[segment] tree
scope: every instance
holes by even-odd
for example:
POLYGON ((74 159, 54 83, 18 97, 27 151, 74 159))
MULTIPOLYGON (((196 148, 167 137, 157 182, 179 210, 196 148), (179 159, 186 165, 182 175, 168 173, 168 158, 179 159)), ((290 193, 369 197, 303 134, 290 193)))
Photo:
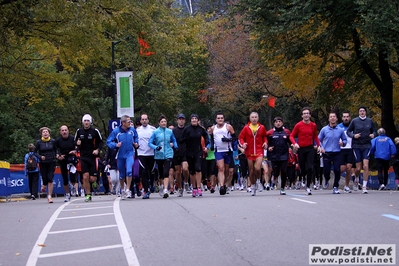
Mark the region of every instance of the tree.
MULTIPOLYGON (((353 85, 360 85, 354 88, 354 93, 374 90, 366 87, 370 82, 379 94, 379 99, 375 105, 380 108, 382 126, 390 136, 399 135, 394 123, 393 110, 394 80, 399 73, 398 65, 399 21, 399 3, 394 0, 385 1, 375 0, 331 0, 327 1, 271 0, 256 1, 246 0, 240 0, 236 7, 238 12, 245 14, 246 20, 250 22, 249 26, 257 39, 258 47, 265 52, 265 60, 273 60, 280 58, 280 65, 290 66, 301 60, 307 61, 315 56, 321 58, 321 75, 325 77, 323 81, 331 80, 331 76, 351 80, 353 85), (326 70, 327 62, 335 65, 336 69, 332 71, 326 70)), ((373 95, 367 104, 373 105, 373 95)), ((349 87, 345 84, 345 90, 349 87)))
POLYGON ((205 86, 208 58, 204 41, 202 37, 207 30, 208 24, 203 16, 181 16, 179 10, 171 8, 171 2, 158 0, 134 1, 70 1, 48 0, 38 1, 8 0, 0 1, 0 80, 0 94, 1 104, 7 105, 2 108, 0 131, 0 158, 21 163, 27 144, 38 138, 38 129, 43 125, 51 128, 53 137, 58 136, 58 128, 63 124, 67 124, 72 134, 81 124, 81 118, 84 113, 90 113, 94 118, 94 126, 99 127, 104 136, 107 136, 108 120, 112 117, 111 56, 111 41, 121 41, 116 50, 115 61, 117 70, 129 70, 134 72, 134 87, 136 114, 145 111, 155 118, 162 112, 170 119, 184 108, 190 110, 196 106, 205 111, 202 105, 197 104, 198 96, 197 92, 205 86), (140 54, 137 36, 145 31, 145 40, 153 52, 145 55, 140 54))

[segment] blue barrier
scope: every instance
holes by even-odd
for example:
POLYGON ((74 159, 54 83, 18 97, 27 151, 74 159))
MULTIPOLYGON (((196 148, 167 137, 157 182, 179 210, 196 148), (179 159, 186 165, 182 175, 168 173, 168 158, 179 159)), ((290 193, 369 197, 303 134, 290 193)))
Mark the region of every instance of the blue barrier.
POLYGON ((8 162, 0 161, 0 196, 7 197, 11 196, 12 192, 10 188, 11 184, 10 175, 10 165, 8 162))

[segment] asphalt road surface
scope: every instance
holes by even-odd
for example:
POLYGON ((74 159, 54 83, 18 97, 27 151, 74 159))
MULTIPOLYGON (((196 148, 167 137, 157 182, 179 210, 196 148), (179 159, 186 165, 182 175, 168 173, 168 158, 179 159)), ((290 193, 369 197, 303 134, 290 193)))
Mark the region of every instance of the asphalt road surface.
POLYGON ((309 265, 309 244, 395 244, 399 247, 399 191, 369 191, 369 195, 363 195, 360 191, 347 194, 333 195, 330 190, 313 191, 313 196, 307 196, 303 190, 287 190, 287 195, 281 197, 278 191, 267 191, 259 192, 253 197, 245 191, 234 191, 225 196, 204 192, 203 197, 192 198, 188 193, 181 198, 174 195, 165 200, 155 193, 147 201, 140 198, 123 200, 113 196, 93 196, 93 202, 87 203, 81 198, 75 198, 65 204, 62 197, 54 198, 54 204, 48 204, 46 199, 0 202, 1 222, 1 231, 0 266, 67 265, 143 265, 207 265, 280 265, 289 266, 309 265))

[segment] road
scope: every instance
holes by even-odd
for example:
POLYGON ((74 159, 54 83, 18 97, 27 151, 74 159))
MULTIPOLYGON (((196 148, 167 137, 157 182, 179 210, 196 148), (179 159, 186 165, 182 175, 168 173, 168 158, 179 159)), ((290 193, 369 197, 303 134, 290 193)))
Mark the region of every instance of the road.
POLYGON ((193 198, 187 193, 181 199, 174 195, 167 199, 163 199, 157 194, 152 194, 148 201, 141 198, 122 200, 113 196, 94 196, 91 204, 78 197, 65 204, 62 198, 55 198, 53 204, 48 204, 46 199, 13 201, 8 203, 0 203, 1 218, 0 223, 2 230, 0 256, 0 266, 7 265, 87 265, 191 265, 296 265, 309 265, 309 244, 395 244, 399 246, 398 230, 399 226, 399 191, 369 191, 369 195, 362 195, 360 191, 349 194, 332 195, 330 190, 314 191, 313 196, 307 196, 303 190, 287 192, 287 196, 280 196, 278 191, 259 191, 254 198, 244 191, 236 191, 224 196, 205 192, 203 197, 193 198))

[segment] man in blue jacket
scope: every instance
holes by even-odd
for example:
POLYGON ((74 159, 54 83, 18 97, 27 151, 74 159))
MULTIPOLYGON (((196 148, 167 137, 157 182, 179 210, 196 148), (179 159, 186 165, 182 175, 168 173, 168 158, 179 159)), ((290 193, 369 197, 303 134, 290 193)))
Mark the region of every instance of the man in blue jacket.
POLYGON ((132 172, 134 160, 135 151, 138 147, 138 136, 137 132, 134 127, 131 126, 131 118, 127 115, 123 115, 121 118, 121 125, 113 130, 107 139, 107 146, 112 149, 118 149, 117 156, 116 155, 119 174, 120 185, 122 192, 122 200, 126 198, 132 198, 132 193, 130 189, 131 184, 132 180, 132 172), (126 178, 126 189, 124 189, 124 184, 126 178))
POLYGON ((318 136, 320 143, 321 151, 323 154, 324 176, 327 183, 329 182, 330 176, 331 165, 333 165, 334 175, 333 194, 340 194, 339 190, 340 170, 340 154, 341 148, 347 145, 347 139, 345 133, 343 129, 337 126, 338 118, 336 112, 330 112, 329 117, 329 124, 322 128, 318 136))
POLYGON ((373 154, 377 162, 378 174, 379 183, 380 185, 379 190, 383 190, 386 188, 388 177, 389 162, 390 158, 395 157, 396 152, 396 148, 391 138, 388 137, 384 128, 378 128, 377 132, 379 136, 371 140, 371 144, 372 144, 371 148, 370 153, 373 154))

